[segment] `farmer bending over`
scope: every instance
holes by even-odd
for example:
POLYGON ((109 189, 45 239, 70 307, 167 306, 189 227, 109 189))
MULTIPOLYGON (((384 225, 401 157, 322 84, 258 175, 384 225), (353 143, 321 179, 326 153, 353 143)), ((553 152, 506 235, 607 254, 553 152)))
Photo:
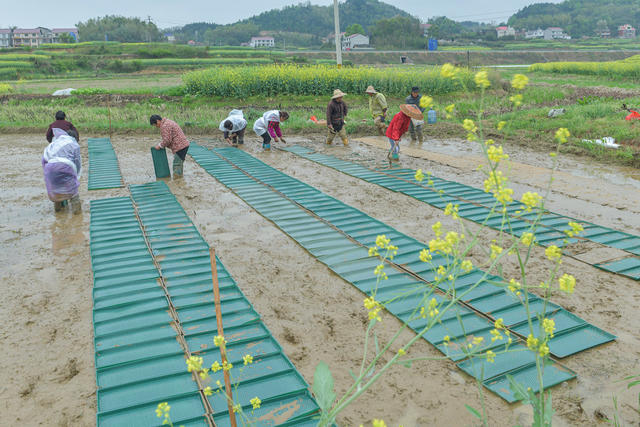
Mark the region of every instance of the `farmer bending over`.
POLYGON ((270 144, 272 139, 276 142, 283 141, 281 142, 286 143, 282 135, 282 132, 280 128, 280 123, 286 121, 289 117, 289 113, 285 111, 273 110, 265 112, 263 116, 256 120, 253 127, 255 133, 263 139, 263 143, 262 146, 265 151, 270 151, 270 144))
POLYGON ((336 135, 340 136, 344 145, 348 145, 348 140, 346 132, 344 128, 345 121, 344 120, 348 113, 348 106, 343 102, 343 98, 345 95, 341 90, 336 89, 331 100, 328 105, 326 113, 328 130, 328 134, 326 143, 331 145, 336 135))
POLYGON ((45 182, 49 199, 54 203, 54 208, 55 212, 59 212, 67 205, 67 201, 70 199, 73 213, 76 214, 81 211, 81 203, 79 197, 79 180, 82 170, 80 148, 77 142, 78 135, 75 130, 69 130, 68 133, 59 128, 54 128, 52 131, 53 137, 52 141, 45 149, 42 158, 42 164, 45 182))
POLYGON ((171 149, 174 154, 173 165, 173 170, 174 178, 183 176, 183 165, 189 146, 189 142, 178 124, 173 121, 158 115, 152 115, 150 118, 150 124, 159 128, 161 133, 162 141, 155 146, 155 150, 161 150, 166 147, 171 149))
POLYGON ((61 111, 57 111, 55 115, 55 121, 49 125, 49 127, 46 133, 46 138, 49 143, 51 143, 54 137, 53 129, 59 129, 65 132, 65 133, 71 130, 75 132, 77 136, 76 141, 79 141, 79 133, 72 123, 66 120, 66 116, 65 112, 61 111))
POLYGON ((369 96, 369 105, 370 113, 374 121, 374 124, 379 134, 384 136, 386 128, 386 115, 388 107, 387 102, 385 96, 381 93, 376 91, 373 86, 369 86, 366 90, 366 92, 369 96))
POLYGON ((400 111, 394 116, 387 129, 386 134, 389 140, 391 148, 389 153, 392 160, 399 161, 399 144, 403 134, 407 132, 412 119, 419 120, 423 118, 422 112, 418 108, 413 105, 404 104, 400 106, 400 111))
POLYGON ((244 136, 247 124, 247 122, 244 118, 242 110, 235 109, 230 112, 228 117, 220 123, 219 129, 224 132, 224 139, 229 143, 235 146, 244 144, 244 136))

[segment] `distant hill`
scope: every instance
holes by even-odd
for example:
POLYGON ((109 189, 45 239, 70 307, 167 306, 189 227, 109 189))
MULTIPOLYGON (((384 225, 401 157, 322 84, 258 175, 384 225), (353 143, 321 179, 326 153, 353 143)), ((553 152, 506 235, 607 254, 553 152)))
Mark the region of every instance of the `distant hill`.
POLYGON ((617 27, 626 24, 630 24, 637 28, 640 26, 640 1, 636 0, 567 0, 559 4, 545 3, 534 4, 526 7, 510 17, 508 24, 518 29, 524 28, 528 29, 545 28, 552 26, 562 27, 574 38, 584 36, 594 36, 597 28, 608 28, 615 37, 617 33, 617 27))
MULTIPOLYGON (((307 2, 268 11, 239 22, 257 25, 261 30, 306 33, 322 37, 334 32, 333 13, 333 6, 316 6, 307 2)), ((348 26, 355 23, 362 25, 366 30, 378 20, 392 18, 398 16, 411 17, 408 13, 396 7, 377 0, 347 0, 346 2, 339 4, 341 29, 344 30, 348 26)))

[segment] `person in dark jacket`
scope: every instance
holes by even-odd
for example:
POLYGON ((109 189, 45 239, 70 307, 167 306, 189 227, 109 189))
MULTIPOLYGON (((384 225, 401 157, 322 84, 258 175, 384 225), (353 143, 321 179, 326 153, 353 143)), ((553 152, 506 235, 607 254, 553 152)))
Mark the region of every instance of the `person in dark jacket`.
POLYGON ((390 146, 390 150, 389 155, 392 161, 399 161, 399 152, 400 148, 399 144, 403 134, 408 130, 412 119, 417 120, 423 118, 422 113, 418 108, 413 105, 404 104, 400 106, 400 111, 392 119, 386 131, 386 135, 389 140, 390 146))
POLYGON ((49 143, 51 143, 53 139, 54 135, 53 129, 56 128, 60 129, 67 133, 70 131, 74 132, 73 136, 74 136, 77 142, 79 142, 79 133, 72 123, 66 120, 66 114, 62 111, 58 111, 55 115, 55 121, 49 125, 49 127, 46 133, 46 138, 49 143))
POLYGON ((326 115, 327 118, 328 134, 326 143, 331 145, 336 135, 339 135, 344 145, 348 146, 348 140, 345 128, 344 129, 345 122, 344 120, 348 113, 348 108, 342 99, 345 95, 341 90, 336 89, 331 100, 328 105, 326 115))
MULTIPOLYGON (((419 142, 423 142, 423 128, 424 120, 418 121, 411 121, 409 126, 409 130, 411 137, 412 142, 416 142, 416 138, 419 142)), ((425 109, 420 106, 420 102, 422 97, 419 92, 419 87, 415 86, 411 88, 411 94, 406 98, 405 102, 406 104, 415 105, 422 113, 425 109)))

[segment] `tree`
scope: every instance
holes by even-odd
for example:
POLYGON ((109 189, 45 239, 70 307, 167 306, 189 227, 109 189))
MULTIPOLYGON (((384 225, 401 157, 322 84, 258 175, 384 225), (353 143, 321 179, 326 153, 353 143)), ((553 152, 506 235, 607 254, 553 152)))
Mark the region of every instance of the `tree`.
POLYGON ((85 22, 81 22, 77 24, 78 31, 82 41, 102 41, 106 39, 110 41, 129 42, 154 42, 163 40, 163 36, 155 24, 151 22, 147 22, 143 21, 138 18, 133 18, 113 15, 90 19, 85 22))
POLYGON ((365 34, 365 31, 361 24, 355 23, 350 25, 345 29, 345 36, 349 36, 355 34, 365 34))
POLYGON ((74 37, 68 33, 60 33, 58 37, 60 43, 75 43, 76 41, 75 37, 74 37))
POLYGON ((464 27, 457 22, 450 19, 445 16, 438 17, 432 18, 427 22, 431 24, 431 26, 429 29, 429 37, 439 39, 453 39, 462 35, 465 31, 464 27))
POLYGON ((404 49, 421 49, 425 48, 426 40, 423 36, 420 25, 420 21, 414 18, 398 16, 394 18, 379 20, 371 29, 371 33, 373 42, 377 48, 404 49))

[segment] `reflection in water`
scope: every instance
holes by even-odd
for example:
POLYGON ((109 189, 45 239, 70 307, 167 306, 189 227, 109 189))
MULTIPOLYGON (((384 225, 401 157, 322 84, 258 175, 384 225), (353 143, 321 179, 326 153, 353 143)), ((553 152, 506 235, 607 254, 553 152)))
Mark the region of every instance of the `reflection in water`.
POLYGON ((83 213, 72 215, 68 210, 64 210, 56 214, 56 218, 51 225, 51 235, 52 251, 54 255, 58 256, 62 255, 64 250, 75 247, 80 248, 84 246, 85 237, 83 231, 83 213))

